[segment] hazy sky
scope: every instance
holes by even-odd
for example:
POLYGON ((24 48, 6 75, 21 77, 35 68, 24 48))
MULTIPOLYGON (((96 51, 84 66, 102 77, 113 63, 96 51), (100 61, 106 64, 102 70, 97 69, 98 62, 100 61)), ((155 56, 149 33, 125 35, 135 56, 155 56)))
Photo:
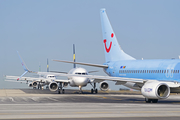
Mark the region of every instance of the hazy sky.
MULTIPOLYGON (((84 62, 102 64, 105 62, 103 47, 100 17, 100 9, 105 8, 122 49, 127 53, 137 59, 166 59, 177 58, 180 53, 180 0, 159 0, 155 1, 149 0, 18 0, 14 1, 10 0, 0 0, 0 58, 0 88, 18 88, 27 87, 27 84, 4 82, 3 75, 20 75, 24 72, 21 66, 16 50, 20 53, 29 69, 37 72, 39 64, 41 64, 41 70, 46 72, 46 59, 49 58, 50 70, 64 71, 68 71, 72 68, 72 64, 53 62, 51 59, 67 60, 72 61, 72 44, 76 44, 76 60, 80 62, 84 62)), ((87 70, 100 70, 100 72, 95 74, 101 75, 105 75, 101 68, 81 66, 87 68, 87 70)), ((119 89, 119 86, 115 86, 112 82, 109 89, 119 89)), ((90 89, 89 85, 86 89, 90 89)), ((31 75, 30 73, 25 76, 31 75)))

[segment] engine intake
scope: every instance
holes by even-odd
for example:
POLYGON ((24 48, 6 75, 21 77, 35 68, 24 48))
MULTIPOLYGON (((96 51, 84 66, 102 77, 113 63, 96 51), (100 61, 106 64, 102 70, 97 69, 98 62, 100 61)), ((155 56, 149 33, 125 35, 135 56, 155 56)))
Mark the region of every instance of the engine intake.
POLYGON ((101 82, 99 86, 102 91, 107 91, 109 88, 109 86, 107 82, 101 82))
POLYGON ((49 85, 50 92, 51 91, 57 91, 58 87, 58 84, 55 82, 51 82, 49 85))
POLYGON ((32 87, 37 87, 38 83, 35 81, 32 82, 32 87))
POLYGON ((33 87, 32 83, 29 83, 28 85, 29 87, 33 87))
POLYGON ((142 95, 147 98, 154 99, 164 99, 168 98, 170 94, 170 89, 169 87, 166 83, 153 81, 151 82, 149 82, 145 83, 141 90, 142 95))

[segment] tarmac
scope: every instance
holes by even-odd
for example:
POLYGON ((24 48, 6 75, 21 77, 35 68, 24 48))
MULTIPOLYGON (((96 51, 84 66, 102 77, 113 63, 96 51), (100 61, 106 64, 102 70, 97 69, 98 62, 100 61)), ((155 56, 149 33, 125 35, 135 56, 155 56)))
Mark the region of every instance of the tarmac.
POLYGON ((82 94, 78 94, 78 90, 66 90, 65 93, 67 94, 57 94, 57 92, 51 92, 48 90, 26 89, 0 89, 0 119, 34 119, 53 120, 62 119, 69 120, 73 119, 74 120, 85 119, 90 120, 94 119, 99 120, 116 120, 120 119, 125 120, 154 120, 158 119, 168 120, 166 119, 179 120, 180 118, 180 95, 176 94, 172 94, 169 98, 165 100, 161 100, 157 103, 144 103, 144 97, 138 92, 124 91, 120 92, 118 91, 100 92, 97 94, 90 94, 90 91, 86 91, 82 94))

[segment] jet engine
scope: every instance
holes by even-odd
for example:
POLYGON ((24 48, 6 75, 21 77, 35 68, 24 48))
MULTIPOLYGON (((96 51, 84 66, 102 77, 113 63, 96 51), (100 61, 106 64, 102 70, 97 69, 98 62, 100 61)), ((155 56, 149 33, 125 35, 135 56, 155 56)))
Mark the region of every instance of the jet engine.
POLYGON ((169 86, 165 83, 156 81, 150 81, 146 83, 145 83, 141 89, 141 92, 144 97, 151 99, 164 99, 168 98, 170 94, 170 90, 169 86))
POLYGON ((58 89, 58 84, 55 82, 51 82, 49 85, 50 92, 51 91, 57 91, 58 89))
POLYGON ((63 84, 63 87, 67 87, 68 85, 67 81, 66 83, 65 81, 63 84))
POLYGON ((29 82, 28 87, 33 87, 32 83, 30 83, 29 82))
POLYGON ((32 87, 37 87, 38 84, 37 81, 33 81, 32 83, 32 87))
POLYGON ((109 86, 107 82, 101 82, 99 85, 100 89, 103 91, 107 91, 109 88, 109 86))

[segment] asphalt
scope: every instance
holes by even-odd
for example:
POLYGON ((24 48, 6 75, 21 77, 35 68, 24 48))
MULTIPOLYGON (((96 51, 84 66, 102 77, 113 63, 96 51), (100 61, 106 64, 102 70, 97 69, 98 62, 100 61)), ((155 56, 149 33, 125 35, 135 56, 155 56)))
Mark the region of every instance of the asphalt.
POLYGON ((71 120, 82 119, 93 120, 91 119, 102 120, 100 119, 107 120, 111 119, 114 120, 120 119, 123 120, 152 120, 161 119, 165 120, 169 119, 174 120, 180 119, 180 95, 176 94, 171 95, 167 100, 161 100, 157 103, 145 103, 144 98, 139 92, 125 91, 120 91, 100 92, 97 94, 90 94, 90 91, 86 91, 85 90, 83 94, 79 94, 77 90, 66 90, 65 93, 67 94, 57 94, 57 92, 51 92, 48 90, 23 89, 22 89, 0 89, 0 119, 32 119, 37 120, 35 119, 52 120, 60 119, 71 120))

